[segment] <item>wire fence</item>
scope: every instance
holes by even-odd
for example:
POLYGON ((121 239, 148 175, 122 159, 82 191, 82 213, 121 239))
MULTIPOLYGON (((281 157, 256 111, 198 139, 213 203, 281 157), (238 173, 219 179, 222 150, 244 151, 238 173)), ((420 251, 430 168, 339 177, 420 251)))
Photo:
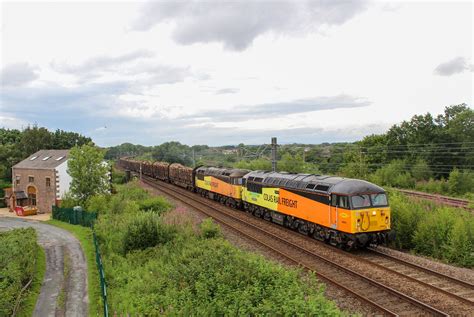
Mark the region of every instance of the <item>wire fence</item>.
POLYGON ((95 248, 95 254, 96 262, 99 274, 100 283, 101 291, 101 295, 103 302, 104 313, 104 317, 109 317, 107 294, 107 285, 105 277, 105 273, 102 261, 98 242, 96 234, 94 228, 94 223, 97 218, 97 213, 93 212, 88 212, 81 209, 67 208, 60 208, 53 205, 52 211, 52 215, 53 219, 54 219, 72 224, 91 228, 93 236, 93 240, 95 248))
POLYGON ((101 290, 101 296, 103 301, 104 307, 104 317, 108 317, 109 313, 108 311, 107 294, 107 288, 106 284, 105 273, 102 262, 101 258, 100 251, 97 239, 95 232, 92 227, 93 233, 93 239, 95 247, 96 261, 99 273, 100 284, 101 290))
POLYGON ((97 213, 93 212, 88 212, 78 208, 61 208, 54 206, 52 208, 52 215, 53 219, 59 220, 65 222, 75 225, 80 225, 86 227, 93 227, 93 224, 97 218, 97 213))

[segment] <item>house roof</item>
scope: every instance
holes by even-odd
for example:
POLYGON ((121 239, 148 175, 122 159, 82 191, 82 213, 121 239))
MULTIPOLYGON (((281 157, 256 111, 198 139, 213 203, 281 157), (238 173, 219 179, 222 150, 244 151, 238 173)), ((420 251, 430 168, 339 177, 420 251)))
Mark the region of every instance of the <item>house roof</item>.
POLYGON ((13 166, 13 168, 36 169, 53 169, 55 168, 67 160, 69 154, 69 150, 41 150, 29 156, 29 157, 24 160, 13 166))

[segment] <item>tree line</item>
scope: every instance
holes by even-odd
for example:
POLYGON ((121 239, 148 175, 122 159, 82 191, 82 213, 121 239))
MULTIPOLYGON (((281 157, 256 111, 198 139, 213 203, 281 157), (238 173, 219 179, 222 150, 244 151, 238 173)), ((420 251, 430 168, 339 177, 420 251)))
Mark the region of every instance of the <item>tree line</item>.
MULTIPOLYGON (((324 174, 366 179, 380 185, 416 189, 424 191, 462 196, 474 191, 474 179, 472 170, 474 166, 474 111, 465 104, 447 106, 442 114, 435 115, 428 113, 414 116, 410 119, 394 125, 384 134, 370 135, 357 142, 310 144, 283 144, 278 146, 278 171, 324 174)), ((128 143, 109 148, 106 158, 116 158, 127 155, 153 161, 177 162, 188 166, 207 165, 265 170, 271 170, 270 145, 235 145, 215 147, 204 145, 189 146, 176 142, 167 142, 157 146, 146 147, 128 143)))

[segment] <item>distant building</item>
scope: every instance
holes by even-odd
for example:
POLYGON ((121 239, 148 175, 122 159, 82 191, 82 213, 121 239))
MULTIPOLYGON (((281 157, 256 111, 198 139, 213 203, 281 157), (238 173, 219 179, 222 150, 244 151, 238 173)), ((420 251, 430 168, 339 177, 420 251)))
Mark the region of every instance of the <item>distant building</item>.
POLYGON ((238 149, 225 149, 221 151, 223 152, 222 153, 225 155, 237 154, 238 153, 238 149))
POLYGON ((27 204, 31 206, 37 206, 39 213, 52 212, 52 205, 56 205, 60 203, 62 196, 70 189, 71 178, 67 172, 67 165, 69 150, 40 150, 21 162, 12 167, 13 192, 24 197, 26 196, 28 200, 27 204))

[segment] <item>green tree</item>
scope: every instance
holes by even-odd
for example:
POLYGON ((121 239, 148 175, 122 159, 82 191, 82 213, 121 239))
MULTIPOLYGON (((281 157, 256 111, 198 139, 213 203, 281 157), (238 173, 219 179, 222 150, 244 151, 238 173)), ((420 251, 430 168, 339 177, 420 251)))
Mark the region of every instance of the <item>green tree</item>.
POLYGON ((82 204, 86 202, 88 198, 96 194, 101 194, 108 193, 110 188, 109 179, 109 173, 110 169, 108 164, 104 160, 104 152, 91 144, 81 146, 77 146, 71 149, 68 161, 68 172, 72 179, 70 190, 73 196, 75 196, 82 204))
POLYGON ((79 146, 90 143, 92 142, 91 138, 85 137, 77 133, 73 132, 69 132, 58 129, 52 134, 52 148, 57 149, 69 149, 75 146, 79 146))
POLYGON ((28 156, 42 149, 52 149, 52 135, 46 128, 35 125, 32 127, 28 126, 22 133, 22 136, 20 142, 20 147, 24 153, 28 156))

